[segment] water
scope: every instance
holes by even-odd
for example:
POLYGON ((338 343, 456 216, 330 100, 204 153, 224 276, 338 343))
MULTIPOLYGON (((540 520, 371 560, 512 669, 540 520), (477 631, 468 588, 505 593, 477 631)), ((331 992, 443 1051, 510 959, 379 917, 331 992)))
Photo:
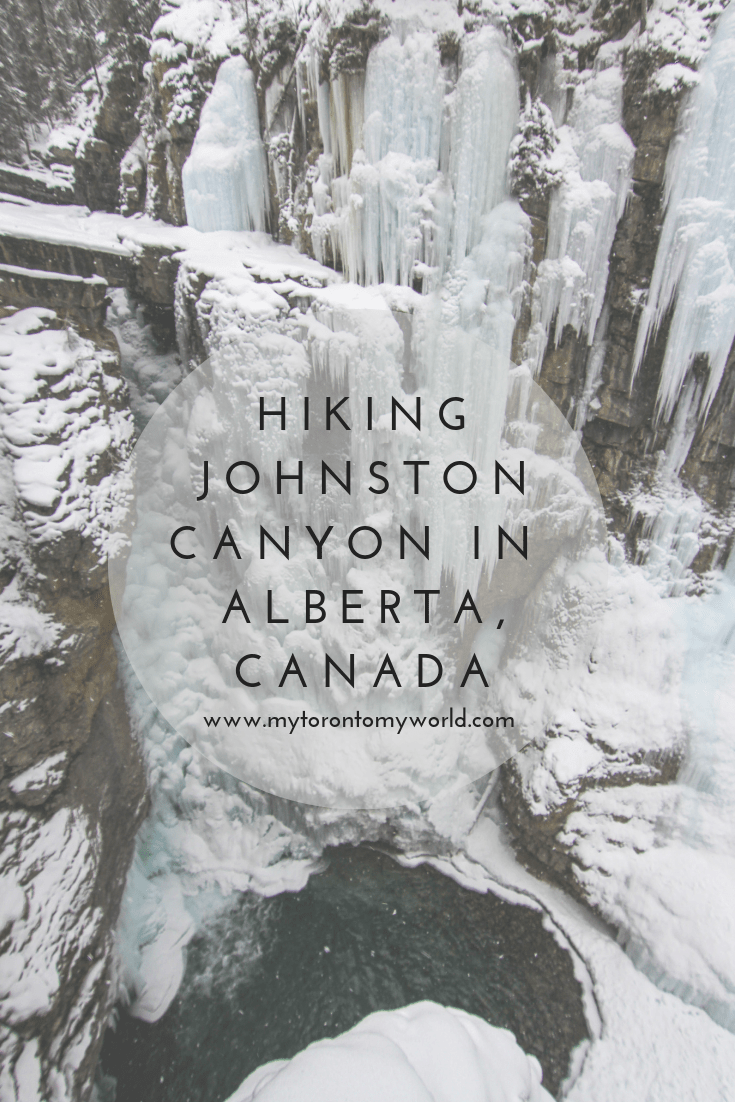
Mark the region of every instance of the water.
POLYGON ((185 978, 173 1003, 160 1021, 151 1025, 123 1015, 115 1032, 108 1031, 102 1054, 102 1072, 117 1079, 116 1102, 217 1102, 228 1097, 251 1071, 266 1061, 290 1057, 311 1042, 342 1033, 374 1010, 396 1008, 423 999, 462 1008, 514 1033, 521 1046, 541 1060, 546 1088, 556 1094, 568 1070, 570 1050, 587 1036, 581 994, 569 955, 560 948, 534 911, 464 889, 428 866, 406 870, 384 855, 365 846, 331 849, 327 870, 311 878, 305 890, 267 899, 245 894, 201 932, 189 946, 185 978))

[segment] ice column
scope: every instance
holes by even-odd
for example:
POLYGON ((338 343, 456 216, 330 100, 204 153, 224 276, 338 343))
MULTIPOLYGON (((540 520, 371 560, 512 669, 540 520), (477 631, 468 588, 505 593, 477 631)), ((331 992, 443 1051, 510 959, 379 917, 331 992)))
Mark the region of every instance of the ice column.
POLYGON ((568 123, 560 128, 558 156, 565 180, 552 196, 549 215, 549 237, 545 260, 540 264, 535 289, 534 313, 536 369, 540 367, 548 333, 555 316, 555 341, 560 341, 565 326, 571 324, 577 333, 585 332, 592 345, 603 305, 608 273, 608 259, 618 222, 623 213, 630 188, 634 146, 622 126, 622 72, 613 51, 614 46, 600 50, 594 72, 577 87, 568 123))
POLYGON ((433 205, 427 191, 438 174, 444 85, 438 50, 433 36, 426 32, 413 32, 402 43, 395 34, 372 49, 367 65, 362 103, 359 88, 345 88, 339 78, 331 86, 330 134, 324 144, 336 154, 321 157, 321 179, 315 189, 316 216, 312 228, 316 250, 327 233, 350 281, 371 284, 381 283, 410 284, 416 262, 424 259, 428 216, 433 205), (335 167, 342 174, 333 179, 335 167))
POLYGON ((681 134, 671 148, 667 165, 667 210, 647 302, 641 318, 635 353, 635 370, 639 368, 647 346, 675 299, 675 304, 662 367, 658 398, 659 411, 664 418, 669 418, 697 354, 709 357, 709 373, 699 412, 705 416, 719 387, 735 333, 735 116, 732 106, 735 95, 735 7, 729 6, 720 18, 709 53, 700 71, 700 82, 691 94, 683 114, 681 134))
POLYGON ((183 168, 182 179, 188 225, 203 231, 230 230, 265 230, 269 205, 266 161, 260 131, 257 100, 252 73, 243 57, 234 56, 220 66, 213 89, 202 110, 200 122, 191 153, 183 168))
POLYGON ((455 204, 452 255, 455 264, 459 264, 479 242, 482 236, 482 220, 507 194, 507 169, 509 146, 517 126, 519 109, 517 77, 512 59, 502 36, 492 28, 486 28, 463 42, 460 61, 461 73, 451 100, 449 175, 454 192, 455 204))
MULTIPOLYGON (((323 133, 325 152, 319 163, 320 176, 313 189, 314 211, 312 237, 317 257, 323 258, 327 238, 351 282, 411 285, 418 279, 436 284, 446 270, 451 238, 451 262, 459 266, 483 238, 483 218, 505 198, 508 150, 518 119, 517 78, 511 55, 500 32, 486 27, 462 46, 461 72, 456 88, 448 94, 435 37, 425 31, 410 32, 402 42, 396 33, 374 48, 368 60, 362 101, 357 85, 347 89, 339 79, 331 85, 328 133, 323 133)), ((310 71, 309 87, 318 104, 323 105, 324 85, 317 90, 310 71)), ((320 127, 324 130, 325 110, 319 106, 320 127)))

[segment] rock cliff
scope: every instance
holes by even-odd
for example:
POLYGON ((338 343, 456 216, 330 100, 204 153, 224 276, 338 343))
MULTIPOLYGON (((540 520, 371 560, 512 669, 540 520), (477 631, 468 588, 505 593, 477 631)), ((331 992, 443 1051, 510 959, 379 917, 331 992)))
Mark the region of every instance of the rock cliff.
MULTIPOLYGON (((5 305, 0 323, 0 433, 2 560, 1 565, 0 632, 3 757, 0 791, 2 968, 0 1002, 3 1099, 85 1098, 90 1087, 102 1033, 115 991, 111 959, 113 932, 135 834, 146 809, 145 777, 138 748, 131 734, 122 693, 116 679, 116 659, 111 637, 114 625, 107 587, 105 542, 114 511, 128 509, 132 428, 116 345, 109 331, 64 325, 52 309, 35 306, 17 310, 5 305)), ((3 281, 4 300, 16 297, 17 286, 3 281)), ((40 290, 53 302, 53 287, 40 290)))

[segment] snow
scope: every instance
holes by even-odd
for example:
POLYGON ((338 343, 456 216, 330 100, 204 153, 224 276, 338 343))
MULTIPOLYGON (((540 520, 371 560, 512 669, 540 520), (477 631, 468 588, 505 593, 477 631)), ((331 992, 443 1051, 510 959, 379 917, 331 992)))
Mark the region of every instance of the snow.
POLYGON ((12 792, 17 795, 22 795, 29 793, 51 792, 60 785, 64 777, 68 759, 68 753, 64 751, 50 756, 42 761, 14 777, 9 786, 12 792))
POLYGON ((13 1070, 19 1097, 28 1102, 42 1102, 41 1064, 38 1051, 39 1043, 35 1038, 26 1042, 13 1070))
POLYGON ((87 1056, 97 1024, 90 1005, 106 992, 99 989, 108 968, 108 938, 102 938, 104 915, 95 904, 95 883, 98 876, 99 847, 93 825, 79 809, 62 808, 45 819, 22 811, 6 812, 0 821, 4 842, 0 873, 2 908, 3 955, 0 961, 0 1003, 4 1025, 0 1046, 1 1053, 0 1090, 4 1102, 40 1102, 47 1099, 70 1102, 81 1061, 87 1056), (84 979, 72 1000, 68 993, 71 977, 84 979))
POLYGON ((718 22, 709 51, 699 72, 699 82, 690 95, 681 119, 681 131, 670 149, 666 171, 666 212, 649 292, 641 317, 635 351, 635 369, 639 368, 646 350, 668 312, 673 309, 661 371, 657 405, 658 414, 668 421, 698 355, 707 355, 706 381, 699 386, 696 398, 700 417, 705 417, 718 390, 735 334, 735 188, 731 169, 735 155, 735 125, 731 107, 735 66, 735 9, 728 7, 718 22))
POLYGON ((5 932, 9 926, 22 917, 26 907, 26 896, 14 874, 7 874, 2 877, 0 899, 0 931, 5 932))
POLYGON ((673 603, 674 624, 686 648, 681 686, 682 710, 690 733, 684 763, 676 783, 654 792, 643 786, 587 801, 582 815, 567 824, 575 846, 588 851, 579 878, 605 915, 615 922, 634 961, 663 988, 702 1008, 728 1029, 735 1027, 735 963, 732 952, 735 851, 732 828, 732 780, 735 764, 730 734, 735 680, 731 634, 735 616, 735 592, 728 570, 715 593, 701 601, 683 597, 673 603), (621 847, 612 821, 625 824, 631 843, 621 847))
POLYGON ((699 81, 698 75, 691 69, 680 63, 670 63, 655 72, 652 82, 657 89, 663 92, 674 92, 684 88, 690 88, 696 85, 699 81))
POLYGON ((225 61, 220 66, 214 86, 202 109, 199 125, 191 153, 183 168, 182 181, 188 223, 201 231, 226 230, 265 230, 268 215, 269 195, 265 155, 261 137, 255 86, 252 74, 244 58, 235 56, 225 61))
POLYGON ((684 1004, 679 999, 656 988, 633 964, 603 925, 590 919, 589 912, 562 890, 532 876, 517 861, 504 828, 499 824, 497 814, 483 817, 466 841, 466 857, 459 855, 451 861, 431 862, 469 888, 496 891, 511 900, 543 907, 551 926, 571 945, 573 959, 584 964, 593 983, 593 1008, 587 1008, 593 1040, 579 1055, 576 1073, 563 1095, 572 1102, 657 1102, 666 1102, 673 1097, 691 1102, 724 1101, 730 1097, 735 1053, 735 1038, 701 1010, 684 1004))
MULTIPOLYGON (((646 29, 634 45, 635 49, 650 51, 653 56, 662 57, 666 62, 662 69, 670 72, 670 65, 680 65, 694 75, 683 79, 683 84, 692 82, 697 79, 693 72, 705 56, 710 45, 713 22, 727 6, 722 0, 707 0, 699 3, 681 2, 677 0, 655 0, 648 13, 646 29)), ((654 82, 658 84, 658 76, 654 75, 654 82)))
POLYGON ((97 275, 87 277, 27 268, 4 264, 0 264, 0 276, 4 273, 16 276, 22 276, 76 284, 106 286, 106 280, 97 275))
POLYGON ((29 605, 16 577, 4 589, 0 597, 0 653, 5 661, 12 661, 23 658, 34 657, 52 649, 63 633, 63 629, 51 616, 34 605, 29 605))
POLYGON ((93 904, 92 891, 96 863, 93 855, 88 824, 83 813, 63 808, 44 823, 17 812, 6 814, 3 820, 6 837, 1 874, 5 877, 10 870, 16 884, 6 945, 0 966, 0 1005, 5 1023, 16 1027, 36 1015, 48 1013, 59 990, 63 975, 67 975, 73 963, 79 961, 98 935, 102 914, 93 904), (25 893, 25 907, 19 906, 18 887, 25 893))
POLYGON ((29 135, 31 155, 33 159, 27 169, 50 189, 56 190, 61 180, 72 197, 74 188, 74 160, 84 156, 87 143, 93 143, 98 140, 95 132, 114 67, 113 57, 108 54, 96 62, 94 76, 90 73, 65 104, 61 119, 56 115, 57 125, 50 125, 39 119, 33 135, 29 135), (37 158, 50 167, 44 168, 38 165, 37 158))
POLYGON ((264 233, 237 231, 200 232, 192 227, 176 227, 140 214, 130 218, 103 212, 90 212, 87 207, 69 206, 58 207, 0 196, 0 233, 11 238, 27 239, 80 248, 134 262, 148 250, 165 251, 176 260, 189 258, 189 268, 208 275, 239 275, 246 279, 280 283, 284 292, 299 291, 308 295, 308 288, 342 280, 339 275, 289 246, 275 243, 272 238, 264 233), (288 280, 300 282, 298 287, 288 280))
POLYGON ((536 1059, 523 1053, 510 1032, 492 1026, 474 1015, 426 1001, 397 1010, 373 1013, 338 1038, 316 1042, 288 1061, 274 1061, 254 1071, 227 1102, 294 1102, 337 1102, 347 1097, 356 1102, 490 1102, 550 1102, 551 1096, 541 1085, 541 1069, 536 1059))
POLYGON ((69 206, 59 207, 26 201, 14 202, 10 196, 0 202, 0 233, 6 236, 85 248, 122 257, 129 256, 131 250, 119 240, 115 231, 126 226, 128 221, 116 215, 110 215, 100 212, 90 213, 87 207, 69 206))
MULTIPOLYGON (((119 524, 126 512, 131 483, 129 456, 133 421, 121 402, 121 380, 114 376, 115 357, 69 330, 54 327, 54 312, 32 307, 0 320, 0 393, 4 402, 0 416, 0 434, 12 465, 13 487, 32 539, 37 542, 54 541, 67 532, 78 531, 92 539, 102 561, 107 553, 110 524, 119 524), (121 459, 111 474, 97 475, 102 455, 110 452, 121 459)), ((43 615, 39 616, 36 632, 42 631, 43 615)), ((12 611, 12 600, 5 600, 4 609, 12 611)))
POLYGON ((22 187, 25 180, 34 183, 39 183, 51 191, 66 192, 70 198, 73 194, 73 181, 71 171, 68 167, 56 164, 51 168, 45 168, 40 166, 28 167, 21 167, 0 162, 0 177, 17 181, 18 185, 22 187))
POLYGON ((545 660, 538 650, 507 670, 503 699, 519 714, 524 706, 543 710, 541 743, 516 757, 527 806, 540 823, 550 823, 560 814, 554 842, 569 858, 568 869, 583 897, 619 932, 618 938, 636 965, 661 988, 704 1010, 729 1031, 735 1026, 735 959, 732 954, 735 847, 731 790, 735 762, 730 734, 735 676, 731 638, 735 614, 731 567, 719 576, 714 590, 706 599, 687 597, 663 600, 655 578, 648 582, 640 568, 620 564, 609 574, 607 605, 596 641, 586 656, 579 653, 566 672, 544 677, 545 660), (667 759, 679 776, 667 784, 650 783, 667 759))
POLYGON ((204 52, 213 57, 226 57, 239 34, 239 27, 232 17, 232 5, 220 0, 168 0, 167 9, 155 23, 150 34, 153 40, 151 55, 153 59, 162 61, 181 60, 181 45, 204 52))
POLYGON ((148 421, 158 405, 182 378, 182 364, 177 350, 162 352, 154 327, 146 321, 143 308, 130 298, 125 289, 111 289, 106 324, 115 335, 120 350, 121 372, 127 384, 131 410, 138 430, 148 421))

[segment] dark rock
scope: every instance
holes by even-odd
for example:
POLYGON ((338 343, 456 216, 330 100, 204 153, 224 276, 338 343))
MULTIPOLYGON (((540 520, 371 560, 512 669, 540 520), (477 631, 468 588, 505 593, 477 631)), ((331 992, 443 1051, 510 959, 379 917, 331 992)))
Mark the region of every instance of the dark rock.
POLYGON ((59 273, 86 278, 97 276, 105 279, 109 286, 117 287, 126 286, 130 268, 130 252, 123 244, 117 249, 64 244, 19 235, 13 236, 6 234, 0 238, 0 262, 11 267, 32 269, 37 272, 59 273))
POLYGON ((0 264, 0 304, 12 305, 19 309, 31 306, 51 306, 60 317, 71 322, 77 322, 90 329, 100 329, 104 325, 107 303, 106 294, 108 287, 106 280, 99 276, 86 277, 46 272, 0 264))
POLYGON ((38 202, 58 205, 71 203, 74 199, 74 188, 68 176, 48 170, 41 171, 8 165, 0 165, 0 192, 38 202))
MULTIPOLYGON (((0 693, 4 706, 3 768, 0 777, 0 872, 16 903, 0 936, 0 949, 23 965, 16 981, 0 994, 3 1019, 0 1058, 9 1077, 21 1057, 39 1079, 40 1098, 58 1094, 63 1082, 64 1098, 86 1099, 90 1091, 101 1038, 116 992, 112 963, 113 934, 136 833, 146 810, 145 772, 119 685, 106 566, 92 524, 46 534, 38 525, 54 512, 24 500, 11 479, 0 506, 9 536, 0 552, 0 585, 13 587, 12 605, 43 628, 7 648, 0 671, 0 693)), ((131 443, 123 430, 127 401, 112 333, 82 328, 59 335, 68 351, 80 350, 71 376, 54 376, 54 395, 61 395, 58 415, 44 435, 42 419, 33 440, 54 446, 63 438, 73 440, 93 416, 113 427, 112 442, 85 465, 87 493, 104 478, 124 472, 131 443)), ((102 281, 31 274, 18 276, 16 286, 40 296, 45 285, 56 299, 59 285, 96 292, 102 281)), ((49 311, 37 311, 30 333, 59 330, 63 322, 49 311)), ((40 375, 26 404, 45 403, 47 386, 40 375)), ((79 508, 84 508, 85 490, 80 487, 79 508)))

